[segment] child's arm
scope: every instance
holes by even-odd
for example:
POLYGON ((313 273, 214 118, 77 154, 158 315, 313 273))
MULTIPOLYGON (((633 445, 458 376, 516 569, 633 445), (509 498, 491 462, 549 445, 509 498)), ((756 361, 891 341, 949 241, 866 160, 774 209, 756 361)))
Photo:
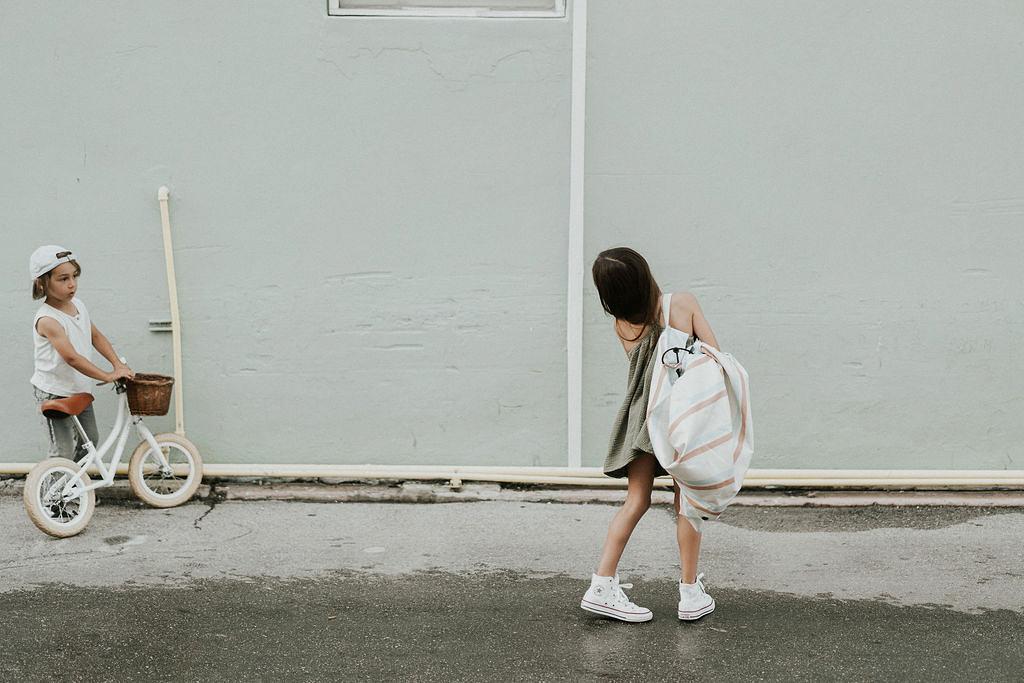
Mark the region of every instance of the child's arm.
POLYGON ((126 368, 116 369, 112 372, 107 372, 102 370, 76 351, 60 324, 55 319, 48 317, 41 317, 35 326, 39 334, 47 338, 64 360, 72 367, 86 376, 105 382, 109 382, 131 376, 131 371, 126 368))
POLYGON ((695 296, 690 293, 684 293, 683 298, 692 315, 692 329, 694 333, 700 341, 718 350, 720 349, 718 342, 695 296))
POLYGON ((92 344, 100 354, 110 362, 113 367, 115 372, 119 370, 124 370, 128 372, 127 377, 132 378, 134 374, 129 367, 122 362, 109 341, 93 323, 91 331, 92 344))

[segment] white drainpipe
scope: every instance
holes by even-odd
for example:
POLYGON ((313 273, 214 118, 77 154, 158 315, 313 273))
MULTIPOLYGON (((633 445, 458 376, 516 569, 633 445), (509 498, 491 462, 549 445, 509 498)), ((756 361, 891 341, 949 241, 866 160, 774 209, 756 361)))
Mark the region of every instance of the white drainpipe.
POLYGON ((582 466, 582 420, 583 290, 585 274, 584 261, 584 175, 586 76, 587 46, 587 0, 575 0, 572 4, 572 63, 571 92, 569 210, 567 293, 567 412, 568 467, 582 466))
MULTIPOLYGON (((605 477, 598 468, 528 467, 398 466, 298 464, 206 464, 204 468, 204 478, 268 478, 331 479, 346 481, 385 480, 402 481, 447 481, 451 480, 603 488, 625 488, 625 480, 605 477)), ((827 488, 912 490, 921 489, 1024 489, 1024 470, 841 470, 751 469, 744 483, 744 488, 796 488, 819 489, 827 488)), ((35 463, 0 463, 0 475, 25 475, 35 463)), ((656 480, 656 486, 665 487, 671 486, 671 480, 663 477, 656 480)), ((124 475, 125 465, 117 471, 124 475)))
POLYGON ((181 326, 178 302, 171 230, 169 215, 169 190, 165 185, 158 189, 158 200, 160 209, 169 296, 175 385, 174 390, 175 407, 176 433, 185 436, 183 399, 184 395, 182 368, 181 326))

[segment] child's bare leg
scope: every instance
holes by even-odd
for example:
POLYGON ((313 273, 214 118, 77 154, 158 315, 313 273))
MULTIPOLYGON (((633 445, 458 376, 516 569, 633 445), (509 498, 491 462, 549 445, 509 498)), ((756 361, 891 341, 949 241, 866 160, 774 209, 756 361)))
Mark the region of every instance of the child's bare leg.
POLYGON ((693 584, 696 580, 701 538, 701 534, 695 530, 686 518, 680 516, 680 491, 678 482, 674 482, 674 505, 676 514, 677 538, 680 556, 681 578, 682 583, 693 584))
POLYGON ((597 576, 614 576, 623 551, 636 525, 650 506, 656 460, 652 454, 644 454, 633 460, 627 468, 628 486, 626 500, 611 521, 597 570, 597 576))

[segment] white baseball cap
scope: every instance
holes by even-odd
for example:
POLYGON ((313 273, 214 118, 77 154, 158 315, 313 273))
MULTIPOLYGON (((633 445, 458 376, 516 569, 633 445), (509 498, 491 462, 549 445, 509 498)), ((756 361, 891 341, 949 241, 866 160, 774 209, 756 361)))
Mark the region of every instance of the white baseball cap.
POLYGON ((75 255, 69 250, 57 245, 46 245, 40 247, 33 252, 30 258, 30 276, 35 279, 49 272, 60 265, 76 259, 75 255))

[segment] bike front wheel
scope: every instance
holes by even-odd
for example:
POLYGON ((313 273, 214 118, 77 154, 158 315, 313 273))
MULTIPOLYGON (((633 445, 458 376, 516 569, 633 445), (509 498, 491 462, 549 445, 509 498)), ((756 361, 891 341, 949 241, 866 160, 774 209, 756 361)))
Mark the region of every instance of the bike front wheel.
POLYGON ((27 475, 23 496, 23 500, 29 518, 41 531, 58 538, 66 538, 80 533, 88 524, 95 509, 95 490, 84 490, 91 482, 89 476, 83 471, 80 479, 68 491, 64 490, 68 482, 79 473, 80 465, 66 458, 52 457, 39 462, 27 475))
POLYGON ((137 446, 130 459, 128 471, 130 485, 135 495, 150 506, 161 508, 173 507, 187 502, 195 493, 201 483, 203 465, 198 450, 193 443, 184 437, 174 433, 164 433, 153 436, 163 455, 163 461, 145 439, 137 446))

